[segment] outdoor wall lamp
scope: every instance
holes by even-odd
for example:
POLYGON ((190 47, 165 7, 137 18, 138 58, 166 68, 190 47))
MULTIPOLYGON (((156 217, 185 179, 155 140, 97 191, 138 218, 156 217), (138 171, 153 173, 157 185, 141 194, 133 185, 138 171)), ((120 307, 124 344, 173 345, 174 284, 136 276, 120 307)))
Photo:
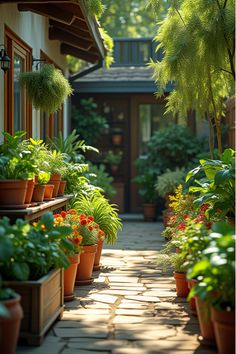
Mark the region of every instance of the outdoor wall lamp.
POLYGON ((0 44, 0 47, 2 47, 4 48, 0 50, 0 58, 1 68, 4 72, 5 74, 6 72, 6 71, 10 69, 10 63, 11 59, 8 57, 7 52, 4 45, 2 44, 0 44))

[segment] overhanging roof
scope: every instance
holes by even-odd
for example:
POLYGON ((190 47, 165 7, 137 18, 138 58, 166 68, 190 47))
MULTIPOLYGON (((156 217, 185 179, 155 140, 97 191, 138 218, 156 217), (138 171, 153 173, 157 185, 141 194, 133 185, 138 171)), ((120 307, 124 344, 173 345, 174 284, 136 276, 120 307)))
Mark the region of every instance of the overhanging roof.
POLYGON ((93 63, 103 59, 105 54, 105 50, 100 32, 99 33, 98 24, 95 19, 88 15, 83 0, 17 0, 0 1, 0 3, 17 3, 19 11, 30 11, 46 17, 50 19, 49 24, 49 39, 54 40, 59 40, 61 44, 60 45, 61 54, 68 54, 93 63))

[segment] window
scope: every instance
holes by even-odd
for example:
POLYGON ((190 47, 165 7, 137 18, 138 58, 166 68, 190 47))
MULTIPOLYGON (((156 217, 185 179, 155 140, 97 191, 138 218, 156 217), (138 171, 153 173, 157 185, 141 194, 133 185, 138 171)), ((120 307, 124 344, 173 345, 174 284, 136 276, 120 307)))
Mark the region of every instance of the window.
POLYGON ((139 154, 144 156, 147 152, 147 144, 154 132, 169 125, 170 123, 175 121, 174 117, 170 114, 164 114, 166 109, 164 104, 140 104, 139 107, 139 154))
POLYGON ((32 66, 32 49, 9 29, 6 26, 5 31, 5 41, 8 53, 11 59, 11 68, 4 76, 5 83, 4 116, 4 130, 12 134, 19 130, 26 130, 28 138, 32 133, 32 110, 31 105, 26 95, 25 90, 20 90, 18 79, 20 73, 31 70, 32 66))

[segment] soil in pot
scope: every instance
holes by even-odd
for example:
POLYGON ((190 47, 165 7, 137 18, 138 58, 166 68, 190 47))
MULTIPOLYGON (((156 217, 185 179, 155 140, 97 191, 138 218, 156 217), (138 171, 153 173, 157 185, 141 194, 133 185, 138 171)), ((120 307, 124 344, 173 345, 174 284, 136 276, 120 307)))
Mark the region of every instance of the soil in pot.
POLYGON ((53 184, 54 185, 54 189, 53 192, 52 197, 57 197, 60 184, 61 178, 61 174, 52 174, 50 180, 49 179, 49 184, 53 184))
POLYGON ((9 206, 17 205, 15 206, 25 205, 25 201, 28 183, 28 180, 0 180, 0 203, 1 207, 4 206, 9 206))
POLYGON ((14 354, 16 350, 16 347, 19 334, 21 320, 23 317, 23 313, 22 308, 20 304, 20 295, 16 298, 12 299, 3 301, 3 303, 9 311, 9 318, 0 317, 0 349, 1 353, 6 354, 14 354))
POLYGON ((177 296, 182 297, 187 297, 187 296, 189 292, 188 284, 186 278, 186 274, 184 273, 174 272, 174 276, 176 283, 176 290, 177 296))
POLYGON ((74 289, 75 282, 77 271, 78 265, 80 261, 80 254, 76 254, 68 258, 70 262, 70 266, 68 268, 64 270, 64 301, 66 302, 71 301, 75 298, 74 289))
POLYGON ((219 354, 234 354, 235 352, 235 312, 220 311, 216 309, 213 307, 211 307, 211 316, 215 333, 217 346, 219 354))
POLYGON ((83 246, 82 252, 80 258, 80 262, 78 266, 75 285, 87 285, 92 283, 94 279, 92 278, 92 274, 95 256, 95 255, 97 248, 97 244, 93 245, 85 246, 83 246))
POLYGON ((101 265, 100 264, 100 260, 103 246, 103 242, 105 241, 99 240, 98 239, 97 246, 97 250, 95 256, 93 268, 93 271, 96 271, 100 269, 101 265))

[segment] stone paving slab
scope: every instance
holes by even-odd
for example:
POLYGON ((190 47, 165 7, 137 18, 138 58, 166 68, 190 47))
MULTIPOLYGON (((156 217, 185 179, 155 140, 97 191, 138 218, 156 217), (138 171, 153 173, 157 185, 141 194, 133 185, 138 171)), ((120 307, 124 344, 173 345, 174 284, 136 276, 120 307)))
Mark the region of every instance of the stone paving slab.
POLYGON ((76 298, 71 302, 65 304, 65 309, 62 321, 56 322, 40 347, 18 347, 16 354, 216 354, 216 348, 210 349, 199 346, 198 339, 199 328, 197 318, 191 315, 186 299, 176 297, 175 282, 171 272, 164 273, 156 267, 157 251, 162 248, 165 241, 160 235, 163 226, 158 223, 132 222, 126 222, 115 246, 105 245, 102 254, 102 266, 100 270, 93 273, 94 281, 92 285, 75 287, 76 298))

